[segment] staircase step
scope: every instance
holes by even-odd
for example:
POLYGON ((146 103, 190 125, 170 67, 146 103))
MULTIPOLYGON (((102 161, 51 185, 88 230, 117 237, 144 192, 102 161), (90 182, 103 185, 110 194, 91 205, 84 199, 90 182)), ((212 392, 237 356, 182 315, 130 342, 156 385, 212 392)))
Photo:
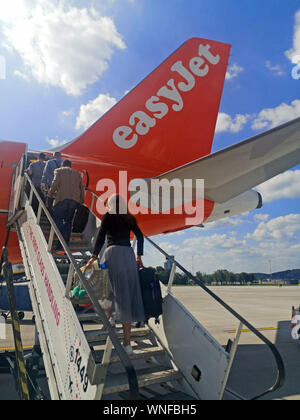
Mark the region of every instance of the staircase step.
MULTIPOLYGON (((146 359, 157 356, 162 356, 166 354, 164 349, 160 347, 156 346, 158 347, 149 347, 144 348, 134 347, 133 349, 133 353, 129 355, 130 360, 146 359)), ((93 353, 94 360, 96 364, 100 364, 102 362, 102 358, 104 351, 105 350, 95 350, 93 353)), ((115 349, 113 349, 110 361, 110 365, 111 364, 119 363, 120 361, 119 357, 115 349)))
POLYGON ((153 400, 160 401, 158 400, 169 401, 192 401, 197 399, 195 398, 182 392, 178 391, 179 392, 172 392, 168 394, 162 395, 160 397, 156 397, 158 396, 149 399, 149 400, 153 400))
POLYGON ((64 263, 57 262, 57 264, 56 264, 58 269, 61 275, 62 274, 68 274, 70 266, 70 264, 68 263, 62 262, 64 263))
MULTIPOLYGON (((144 369, 140 371, 136 371, 139 385, 139 388, 141 388, 173 381, 177 380, 182 379, 182 374, 179 372, 171 369, 169 370, 164 369, 162 370, 157 369, 149 371, 148 369, 144 369)), ((106 383, 103 391, 103 395, 108 395, 117 393, 127 391, 129 390, 128 379, 126 373, 121 373, 114 375, 108 375, 106 383)))
MULTIPOLYGON (((108 335, 107 331, 98 329, 96 330, 89 330, 84 332, 88 343, 96 343, 106 341, 108 335)), ((151 331, 147 328, 141 328, 139 329, 132 329, 131 334, 131 340, 134 341, 140 339, 147 339, 150 335, 151 337, 151 331)), ((122 330, 117 330, 115 331, 119 339, 123 339, 123 330, 121 329, 122 330)))
MULTIPOLYGON (((55 260, 64 261, 69 261, 69 260, 66 254, 64 254, 62 255, 53 253, 52 256, 55 260)), ((87 262, 89 258, 88 256, 80 254, 76 255, 77 254, 73 254, 73 258, 76 260, 83 260, 87 262)), ((75 251, 76 253, 79 251, 75 251)))
MULTIPOLYGON (((103 369, 107 369, 109 364, 109 366, 115 366, 118 371, 120 368, 120 359, 116 349, 112 349, 111 357, 109 361, 108 366, 102 363, 103 358, 105 350, 105 345, 101 345, 102 349, 100 350, 92 350, 93 362, 91 359, 89 365, 90 380, 93 385, 97 384, 102 383, 103 379, 103 369)), ((134 346, 134 352, 128 356, 130 360, 134 363, 136 371, 138 366, 144 366, 144 370, 153 372, 153 368, 149 367, 148 361, 153 360, 152 358, 162 356, 166 354, 164 349, 158 346, 154 347, 144 347, 134 346), (137 365, 138 361, 140 363, 137 365)), ((160 366, 156 364, 154 367, 155 370, 160 369, 160 370, 167 369, 167 367, 160 366)), ((107 374, 115 376, 119 373, 112 373, 112 372, 107 374)), ((121 373, 123 373, 125 369, 121 368, 121 373)))
MULTIPOLYGON (((79 242, 83 241, 83 235, 81 234, 75 234, 77 235, 72 234, 70 238, 71 242, 79 242)), ((50 234, 50 229, 46 230, 42 229, 43 231, 43 233, 46 239, 48 239, 50 234)), ((58 240, 56 236, 54 237, 54 241, 56 241, 58 240)))
MULTIPOLYGON (((89 245, 88 241, 71 241, 69 245, 70 249, 76 251, 74 250, 87 251, 91 249, 90 243, 89 245)), ((52 248, 55 249, 56 245, 60 242, 57 240, 53 240, 53 243, 52 248)), ((44 238, 48 241, 48 237, 44 238)))
POLYGON ((77 316, 80 322, 96 322, 101 323, 100 317, 94 312, 90 313, 78 313, 77 316))

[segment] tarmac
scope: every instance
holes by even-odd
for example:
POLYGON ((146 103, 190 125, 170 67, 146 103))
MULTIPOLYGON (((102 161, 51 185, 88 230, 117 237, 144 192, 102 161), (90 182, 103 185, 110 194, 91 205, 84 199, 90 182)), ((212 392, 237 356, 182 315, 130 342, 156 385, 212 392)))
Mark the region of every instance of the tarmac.
MULTIPOLYGON (((292 340, 290 332, 291 307, 300 305, 300 286, 216 286, 209 288, 256 328, 275 345, 283 359, 286 372, 286 379, 282 388, 261 398, 267 400, 300 400, 300 342, 292 340)), ((277 374, 276 365, 272 354, 268 347, 253 334, 243 327, 239 345, 228 383, 230 389, 247 399, 253 398, 270 388, 275 382, 277 374)), ((209 296, 199 286, 178 286, 173 288, 172 293, 180 300, 219 343, 225 346, 229 339, 233 341, 240 322, 230 314, 209 296)), ((12 378, 7 375, 0 375, 0 400, 18 400, 12 378)), ((34 326, 31 320, 32 314, 27 313, 25 318, 21 323, 22 340, 24 348, 30 348, 34 343, 34 326)), ((0 352, 13 349, 14 345, 10 321, 6 323, 6 340, 0 340, 0 352)))

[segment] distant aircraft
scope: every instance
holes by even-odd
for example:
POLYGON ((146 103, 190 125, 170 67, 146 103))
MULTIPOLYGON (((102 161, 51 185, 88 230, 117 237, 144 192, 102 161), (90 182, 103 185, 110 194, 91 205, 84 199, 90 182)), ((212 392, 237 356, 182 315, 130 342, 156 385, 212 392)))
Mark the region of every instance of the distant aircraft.
MULTIPOLYGON (((140 178, 150 185, 152 179, 161 181, 205 179, 202 201, 204 211, 202 219, 194 224, 199 225, 262 207, 262 196, 252 188, 300 163, 300 119, 296 120, 210 155, 231 46, 223 43, 193 37, 186 42, 147 77, 78 138, 56 150, 60 150, 64 159, 70 159, 77 170, 86 170, 89 176, 89 188, 98 195, 107 196, 109 191, 103 191, 102 179, 114 180, 118 188, 126 189, 131 182, 140 178), (125 181, 120 176, 120 172, 126 173, 126 185, 119 185, 125 181)), ((2 248, 5 238, 10 196, 12 173, 15 165, 27 150, 27 144, 2 141, 0 147, 0 244, 2 248)), ((176 212, 174 203, 170 207, 170 212, 157 211, 136 215, 144 234, 149 236, 181 230, 191 227, 192 223, 187 223, 187 214, 176 212)), ((11 262, 16 263, 21 261, 17 237, 12 234, 8 245, 11 262)), ((99 207, 95 203, 94 211, 100 218, 99 207)), ((191 201, 196 203, 194 194, 191 201)))

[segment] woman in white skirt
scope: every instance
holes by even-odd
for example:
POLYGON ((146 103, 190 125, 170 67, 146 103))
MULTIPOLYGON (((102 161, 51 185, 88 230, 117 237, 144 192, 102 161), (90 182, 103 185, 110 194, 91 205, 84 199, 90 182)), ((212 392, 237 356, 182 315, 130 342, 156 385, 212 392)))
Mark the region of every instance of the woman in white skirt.
POLYGON ((92 257, 89 261, 86 267, 90 267, 96 260, 107 238, 107 248, 104 255, 109 273, 110 281, 114 298, 114 303, 116 316, 116 320, 123 324, 124 338, 124 348, 128 354, 132 354, 132 348, 130 344, 131 338, 131 326, 132 322, 144 322, 144 310, 140 286, 138 271, 138 264, 142 266, 142 260, 144 241, 144 237, 138 226, 135 218, 129 214, 127 207, 121 196, 117 195, 113 195, 108 201, 108 207, 109 211, 103 216, 100 229, 92 257), (130 235, 132 231, 137 239, 137 256, 136 258, 130 242, 130 235))

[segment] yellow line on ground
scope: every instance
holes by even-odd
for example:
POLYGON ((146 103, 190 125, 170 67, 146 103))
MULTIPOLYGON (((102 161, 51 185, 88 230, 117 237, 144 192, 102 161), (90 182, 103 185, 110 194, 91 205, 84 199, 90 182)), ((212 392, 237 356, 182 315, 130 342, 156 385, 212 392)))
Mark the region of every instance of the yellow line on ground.
MULTIPOLYGON (((3 351, 15 351, 15 347, 9 347, 5 348, 0 348, 0 352, 3 351)), ((26 346, 22 348, 24 349, 23 350, 33 349, 33 346, 26 346)))
MULTIPOLYGON (((265 328, 257 328, 258 331, 275 331, 279 328, 272 327, 269 327, 265 328)), ((224 332, 231 334, 233 334, 237 332, 236 330, 225 330, 224 332)), ((243 332, 252 332, 252 331, 248 329, 244 329, 244 330, 241 331, 243 332)))

